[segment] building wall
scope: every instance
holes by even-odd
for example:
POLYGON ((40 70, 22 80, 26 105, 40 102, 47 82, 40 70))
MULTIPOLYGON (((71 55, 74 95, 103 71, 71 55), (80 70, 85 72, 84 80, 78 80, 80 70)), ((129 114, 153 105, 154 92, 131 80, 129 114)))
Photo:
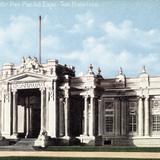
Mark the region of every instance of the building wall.
MULTIPOLYGON (((80 77, 75 77, 75 73, 73 68, 65 65, 61 65, 56 61, 49 61, 45 64, 39 64, 36 59, 29 58, 27 59, 23 59, 23 63, 19 66, 15 66, 12 64, 8 64, 4 65, 1 73, 0 84, 1 88, 0 93, 0 110, 1 114, 0 121, 1 135, 7 138, 12 138, 15 122, 16 124, 14 107, 16 107, 15 98, 15 91, 22 89, 37 89, 40 91, 41 101, 41 119, 43 119, 43 125, 41 125, 41 130, 44 129, 51 138, 57 138, 70 139, 67 137, 74 137, 79 139, 82 143, 95 144, 99 143, 102 145, 125 145, 148 146, 160 146, 158 142, 160 138, 160 77, 150 77, 144 68, 138 77, 132 78, 127 78, 121 70, 115 78, 108 78, 104 79, 100 73, 96 74, 93 71, 93 66, 90 66, 87 74, 80 77)), ((22 131, 22 126, 18 124, 18 132, 22 131)), ((20 123, 22 117, 18 116, 18 123, 20 123)), ((20 108, 18 105, 18 115, 20 115, 20 108)))

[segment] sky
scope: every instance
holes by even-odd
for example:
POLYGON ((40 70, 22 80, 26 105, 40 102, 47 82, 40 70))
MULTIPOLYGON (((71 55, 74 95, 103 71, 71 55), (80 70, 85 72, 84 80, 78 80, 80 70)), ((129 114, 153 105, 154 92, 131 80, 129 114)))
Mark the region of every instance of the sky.
POLYGON ((0 66, 7 62, 20 64, 23 56, 38 56, 38 17, 42 15, 42 62, 44 63, 49 59, 58 59, 60 64, 75 65, 77 76, 86 74, 90 64, 93 64, 95 74, 97 72, 97 68, 100 67, 102 71, 102 75, 106 78, 116 76, 120 67, 122 67, 124 74, 128 77, 132 77, 139 76, 142 66, 145 65, 148 73, 152 76, 160 76, 160 0, 66 0, 0 0, 0 66))

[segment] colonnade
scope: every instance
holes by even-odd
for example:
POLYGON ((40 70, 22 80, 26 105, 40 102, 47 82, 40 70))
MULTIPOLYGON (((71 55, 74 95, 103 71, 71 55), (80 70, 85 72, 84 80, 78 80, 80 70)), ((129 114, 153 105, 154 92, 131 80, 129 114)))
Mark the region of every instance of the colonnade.
MULTIPOLYGON (((50 135, 52 138, 57 136, 56 130, 57 130, 56 126, 57 122, 57 116, 56 118, 57 112, 56 114, 57 108, 57 103, 56 101, 57 97, 56 92, 57 94, 56 87, 56 81, 53 81, 53 89, 52 93, 50 93, 50 104, 49 102, 47 107, 46 103, 47 104, 46 102, 49 98, 49 97, 46 96, 49 95, 45 92, 49 91, 44 87, 39 88, 41 95, 41 102, 40 111, 41 109, 40 116, 41 121, 40 124, 40 133, 44 132, 42 131, 48 130, 50 135), (46 122, 47 118, 47 113, 46 115, 47 108, 49 113, 49 118, 48 122, 46 122), (47 130, 47 125, 48 125, 48 129, 47 130)), ((12 138, 17 138, 18 128, 18 108, 17 103, 18 99, 18 89, 14 89, 13 91, 12 89, 12 129, 11 134, 12 132, 12 138)))
MULTIPOLYGON (((57 95, 56 88, 56 81, 54 81, 53 83, 54 88, 53 92, 50 92, 50 102, 49 100, 48 105, 47 107, 46 104, 46 98, 48 98, 46 92, 46 88, 40 88, 41 96, 41 108, 40 106, 41 111, 40 115, 41 119, 40 126, 40 133, 46 130, 47 130, 50 137, 55 138, 57 137, 57 116, 57 98, 56 93, 57 95), (48 107, 48 122, 46 122, 47 117, 46 108, 48 107), (49 124, 46 124, 47 123, 49 124)), ((17 100, 18 94, 17 90, 13 90, 12 93, 12 101, 13 105, 12 120, 12 137, 15 138, 17 137, 18 129, 18 123, 17 100)), ((63 107, 64 115, 64 122, 61 123, 63 123, 64 131, 64 136, 65 138, 69 137, 69 97, 68 90, 65 90, 66 93, 64 97, 63 107)))
MULTIPOLYGON (((12 113, 11 111, 12 115, 12 129, 11 134, 12 132, 12 138, 17 138, 18 132, 18 104, 17 106, 18 98, 18 93, 17 91, 19 90, 12 90, 12 113)), ((40 132, 44 130, 45 128, 45 106, 46 92, 45 88, 41 88, 40 90, 41 94, 41 103, 40 103, 41 105, 40 110, 41 108, 40 117, 41 120, 40 125, 40 132)), ((30 123, 29 125, 30 121, 29 123, 30 120, 28 118, 24 121, 29 121, 24 123, 27 125, 25 129, 26 131, 26 137, 28 133, 31 129, 30 127, 32 127, 30 123)), ((28 109, 30 108, 27 108, 26 112, 27 116, 29 113, 28 109)))
MULTIPOLYGON (((95 128, 94 127, 95 119, 94 115, 95 111, 95 98, 93 97, 88 96, 84 96, 84 102, 83 119, 83 125, 82 123, 83 128, 82 129, 83 131, 82 135, 85 136, 93 137, 94 136, 94 132, 95 128)), ((65 94, 63 98, 60 98, 61 108, 61 117, 59 122, 60 124, 60 133, 61 137, 63 137, 67 139, 70 135, 69 131, 70 125, 69 127, 70 122, 69 124, 70 119, 69 118, 70 100, 68 92, 70 91, 66 90, 65 89, 65 94)))
MULTIPOLYGON (((149 105, 149 96, 145 96, 147 97, 139 97, 138 108, 138 121, 137 126, 138 132, 138 136, 149 136, 150 132, 150 125, 149 116, 150 112, 149 105)), ((84 96, 84 109, 83 114, 84 118, 83 123, 83 135, 86 136, 94 136, 94 132, 95 128, 94 129, 95 113, 95 97, 89 96, 84 96)), ((52 108, 51 106, 49 111, 52 116, 52 122, 49 126, 49 130, 51 134, 51 137, 56 137, 57 127, 56 107, 57 102, 56 101, 56 82, 54 82, 54 95, 53 93, 54 99, 53 105, 52 108)), ((12 132, 13 136, 17 136, 18 123, 17 102, 17 90, 13 90, 12 92, 13 102, 13 110, 12 114, 13 118, 12 126, 13 126, 12 132)), ((64 137, 69 137, 69 94, 65 94, 64 101, 63 109, 64 113, 64 137)), ((42 132, 45 128, 45 110, 44 112, 45 104, 45 100, 46 96, 45 93, 45 89, 41 89, 41 130, 42 132)), ((121 127, 123 124, 122 122, 121 127)), ((122 134, 125 134, 125 130, 124 133, 122 134)))

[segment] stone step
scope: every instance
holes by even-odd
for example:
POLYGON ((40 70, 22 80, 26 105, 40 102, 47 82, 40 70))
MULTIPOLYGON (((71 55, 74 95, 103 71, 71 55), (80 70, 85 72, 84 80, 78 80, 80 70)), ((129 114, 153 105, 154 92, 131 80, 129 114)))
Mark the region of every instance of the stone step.
POLYGON ((23 138, 25 139, 21 139, 14 145, 17 146, 33 146, 34 145, 34 141, 37 139, 33 138, 25 138, 27 139, 23 138))

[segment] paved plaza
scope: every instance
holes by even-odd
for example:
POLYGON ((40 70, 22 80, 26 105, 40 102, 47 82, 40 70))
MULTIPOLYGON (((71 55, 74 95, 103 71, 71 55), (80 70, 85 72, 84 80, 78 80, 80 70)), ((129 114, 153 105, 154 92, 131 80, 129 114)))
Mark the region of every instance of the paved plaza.
POLYGON ((10 157, 17 156, 34 157, 77 157, 86 158, 86 157, 90 158, 94 157, 101 158, 141 158, 145 159, 149 158, 156 159, 160 159, 160 153, 154 152, 61 152, 43 151, 0 151, 0 157, 10 157))

